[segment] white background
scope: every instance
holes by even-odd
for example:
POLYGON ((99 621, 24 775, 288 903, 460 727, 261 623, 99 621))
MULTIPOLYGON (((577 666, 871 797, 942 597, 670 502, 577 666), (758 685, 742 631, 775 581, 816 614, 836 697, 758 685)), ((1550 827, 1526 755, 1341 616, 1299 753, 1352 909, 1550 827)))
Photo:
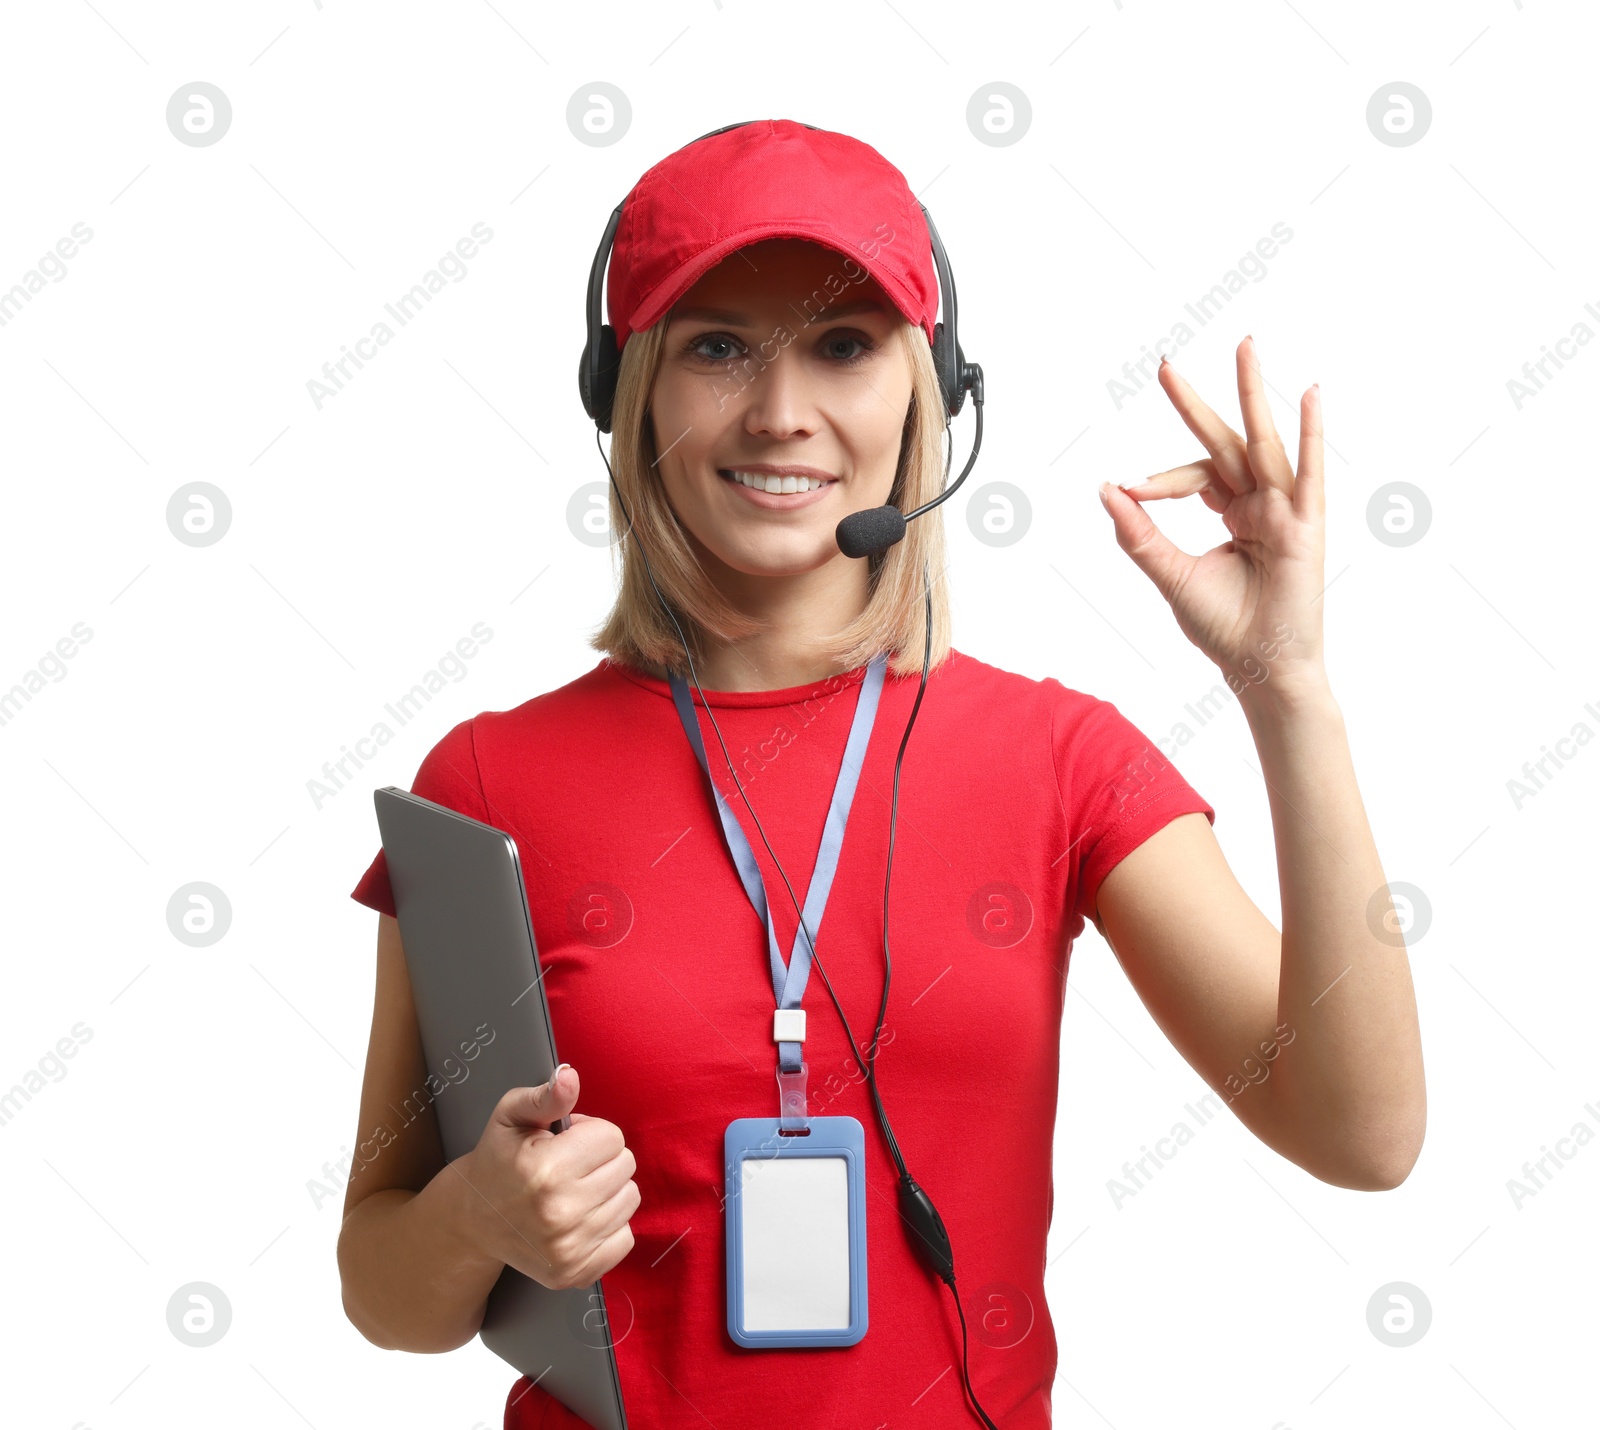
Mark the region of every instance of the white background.
MULTIPOLYGON (((611 593, 610 558, 568 531, 568 499, 605 473, 575 390, 585 277, 608 214, 646 167, 702 132, 741 119, 787 116, 857 135, 896 163, 935 217, 958 277, 964 350, 987 374, 986 438, 973 480, 1021 485, 1034 510, 1026 539, 1001 550, 969 533, 965 491, 949 506, 957 646, 991 663, 1107 697, 1151 736, 1164 736, 1219 679, 1114 540, 1095 486, 1140 478, 1202 454, 1156 385, 1118 406, 1106 384, 1281 220, 1294 239, 1174 361, 1235 426, 1234 344, 1252 332, 1291 453, 1299 392, 1322 382, 1328 451, 1327 658, 1387 876, 1424 891, 1432 921, 1410 950, 1425 1034, 1430 1116, 1425 1152, 1401 1189, 1372 1195, 1322 1185, 1221 1114, 1119 1210, 1106 1186, 1206 1090, 1154 1025, 1092 927, 1078 945, 1066 1004, 1048 1291, 1062 1353, 1054 1409, 1059 1426, 1544 1426, 1593 1420, 1593 1143, 1518 1210, 1506 1183, 1580 1121, 1598 1127, 1593 899, 1585 895, 1600 752, 1588 745, 1518 810, 1506 782, 1600 703, 1593 636, 1594 344, 1518 409, 1506 384, 1600 302, 1594 239, 1594 8, 1573 3, 1170 3, 769 5, 743 0, 553 8, 526 3, 150 5, 105 0, 7 11, 1 292, 82 221, 94 237, 0 332, 5 438, 0 689, 9 689, 81 620, 94 636, 1 732, 7 925, 0 1090, 82 1023, 93 1037, 0 1131, 5 1206, 4 1421, 38 1427, 497 1425, 511 1372, 478 1344, 435 1358, 376 1350, 342 1316, 334 1252, 340 1204, 307 1188, 352 1140, 371 1001, 375 917, 347 897, 378 844, 370 789, 409 783, 424 752, 454 722, 564 684, 597 661, 585 643, 611 593), (467 272, 319 411, 306 384, 480 220, 494 230, 467 272), (353 784, 317 808, 307 784, 480 620, 494 638, 353 784), (165 1323, 168 1297, 193 1280, 225 1291, 233 1325, 208 1349, 180 1344, 165 1323), (164 118, 170 96, 198 79, 227 93, 233 126, 209 148, 178 143, 164 118), (193 880, 225 890, 233 923, 215 946, 192 949, 168 932, 168 899, 193 880), (1432 128, 1408 148, 1381 144, 1365 123, 1369 96, 1401 79, 1430 97, 1432 128), (233 524, 215 546, 185 546, 167 528, 168 499, 195 480, 226 492, 233 524), (1389 481, 1421 487, 1433 507, 1427 536, 1402 548, 1375 538, 1366 504, 1389 481), (968 100, 999 80, 1029 96, 1032 127, 1011 146, 984 145, 967 127, 968 100), (1426 1295, 1432 1329, 1402 1350, 1368 1330, 1368 1300, 1393 1281, 1426 1295), (632 127, 605 148, 573 136, 568 100, 599 80, 628 95, 632 127)), ((1234 706, 1176 754, 1244 886, 1279 919, 1270 817, 1246 724, 1234 706)), ((1192 552, 1227 539, 1219 518, 1194 500, 1152 512, 1192 552)), ((965 1116, 992 1095, 977 1067, 952 1094, 965 1116)))

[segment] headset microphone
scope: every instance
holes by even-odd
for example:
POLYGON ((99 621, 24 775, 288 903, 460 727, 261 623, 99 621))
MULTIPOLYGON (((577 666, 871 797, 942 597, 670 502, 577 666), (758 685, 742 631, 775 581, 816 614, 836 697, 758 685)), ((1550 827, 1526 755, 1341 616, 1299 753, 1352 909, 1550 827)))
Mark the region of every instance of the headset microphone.
MULTIPOLYGON (((836 527, 836 541, 842 553, 849 558, 859 558, 882 553, 904 537, 908 523, 939 505, 955 493, 972 469, 981 446, 982 430, 983 380, 982 366, 963 362, 959 394, 969 390, 973 393, 976 423, 973 449, 965 466, 955 482, 937 497, 907 514, 890 504, 853 513, 841 520, 836 527)), ((961 405, 959 396, 954 404, 957 411, 961 405)))

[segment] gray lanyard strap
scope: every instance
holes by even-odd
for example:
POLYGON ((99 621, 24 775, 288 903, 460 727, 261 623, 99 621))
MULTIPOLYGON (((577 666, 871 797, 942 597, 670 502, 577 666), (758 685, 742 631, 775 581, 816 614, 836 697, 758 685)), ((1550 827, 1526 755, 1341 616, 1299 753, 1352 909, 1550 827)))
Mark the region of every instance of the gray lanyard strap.
MULTIPOLYGON (((779 1009, 796 1009, 801 1006, 812 961, 804 929, 797 928, 791 956, 786 969, 780 951, 759 867, 742 827, 712 780, 699 725, 686 682, 675 673, 670 673, 670 683, 677 712, 695 755, 712 790, 727 845, 748 898, 766 926, 774 994, 779 1009)), ((804 925, 815 933, 820 924, 835 872, 852 803, 875 717, 886 670, 886 656, 873 657, 860 684, 858 700, 804 904, 804 925)), ((800 1041, 779 1041, 779 1072, 794 1073, 801 1068, 802 1048, 800 1041)))

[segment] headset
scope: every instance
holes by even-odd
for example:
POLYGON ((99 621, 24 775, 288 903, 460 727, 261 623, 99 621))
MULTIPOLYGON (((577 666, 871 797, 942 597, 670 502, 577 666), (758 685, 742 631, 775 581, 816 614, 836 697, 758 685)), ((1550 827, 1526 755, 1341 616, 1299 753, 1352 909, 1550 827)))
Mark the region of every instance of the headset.
MULTIPOLYGON (((893 1133, 875 1079, 875 1060, 886 1011, 892 968, 888 932, 890 880, 894 850, 901 762, 926 689, 931 651, 932 610, 930 577, 924 562, 925 634, 921 679, 895 758, 883 905, 885 979, 878 1015, 866 1063, 820 959, 797 897, 736 772, 712 710, 700 686, 690 647, 676 615, 660 590, 642 545, 640 551, 653 591, 677 632, 700 703, 711 719, 728 771, 786 888, 813 959, 837 1011, 872 1096, 877 1118, 899 1173, 898 1196, 901 1217, 913 1229, 912 1245, 923 1262, 952 1290, 962 1329, 964 1389, 987 1430, 998 1430, 977 1399, 970 1380, 967 1327, 957 1288, 950 1240, 932 1200, 909 1173, 893 1133)), ((980 365, 967 363, 958 340, 955 284, 944 248, 925 206, 919 205, 928 228, 940 288, 941 320, 935 324, 932 355, 946 412, 947 451, 941 494, 906 514, 890 503, 852 514, 839 521, 835 537, 842 553, 851 559, 880 555, 904 537, 907 523, 938 506, 956 492, 974 466, 982 440, 983 375, 980 365), (956 482, 949 484, 949 419, 960 413, 968 390, 974 397, 975 432, 972 451, 956 482)), ((609 433, 620 358, 613 327, 602 322, 601 286, 626 199, 611 214, 591 268, 586 303, 587 338, 580 361, 579 386, 584 409, 595 422, 597 447, 602 433, 609 433)), ((601 455, 627 527, 624 538, 633 536, 633 522, 602 446, 601 455)), ((695 143, 755 121, 744 121, 703 134, 695 143)))

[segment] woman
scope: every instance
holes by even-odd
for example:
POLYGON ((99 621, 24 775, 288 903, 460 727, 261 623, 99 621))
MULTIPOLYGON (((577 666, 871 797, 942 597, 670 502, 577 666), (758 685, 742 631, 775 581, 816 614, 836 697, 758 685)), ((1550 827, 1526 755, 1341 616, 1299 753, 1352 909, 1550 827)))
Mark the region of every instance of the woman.
MULTIPOLYGON (((1119 541, 1240 697, 1269 787, 1284 908, 1281 936, 1234 879, 1211 830, 1214 811, 1111 702, 993 668, 950 647, 940 510, 912 521, 902 541, 862 561, 840 554, 839 520, 889 503, 908 512, 941 492, 948 407, 931 355, 937 301, 928 230, 901 174, 859 141, 785 121, 759 121, 697 141, 651 169, 629 195, 611 254, 607 304, 621 353, 611 423, 622 590, 594 644, 608 657, 570 685, 452 728, 421 763, 414 791, 514 834, 524 864, 550 1009, 567 1065, 544 1087, 508 1093, 474 1151, 445 1166, 432 1113, 392 1125, 425 1073, 382 853, 353 895, 379 912, 378 983, 359 1126, 391 1133, 352 1173, 339 1249, 346 1309, 366 1338, 392 1349, 447 1351, 471 1339, 504 1264, 551 1286, 582 1286, 602 1274, 626 1406, 634 1427, 788 1425, 1048 1426, 1057 1352, 1043 1289, 1061 1012, 1071 943, 1092 919, 1172 1043, 1260 1139, 1325 1182, 1370 1191, 1399 1185, 1420 1151, 1426 1102, 1411 980, 1322 660, 1323 462, 1317 389, 1303 395, 1298 472, 1274 432, 1250 339, 1238 347, 1241 438, 1164 363, 1160 384, 1209 454, 1128 489, 1100 488, 1119 541), (865 1138, 870 1332, 853 1344, 755 1351, 729 1338, 725 1306, 723 1134, 732 1119, 772 1114, 775 1075, 796 1048, 779 1037, 764 945, 814 963, 826 982, 803 1039, 810 1113, 857 1117, 865 1138), (823 919, 797 920, 858 709, 878 700, 823 919), (954 1253, 953 1299, 922 1262, 895 1194, 903 1161, 936 1203, 954 1253), (1201 493, 1232 539, 1196 559, 1162 538, 1140 503, 1201 493), (772 918, 766 929, 729 852, 749 843, 772 918), (720 825, 707 773, 736 820, 720 825), (705 693, 704 712, 687 701, 685 674, 705 693), (875 1127, 879 1094, 897 1147, 875 1127)), ((510 1389, 505 1424, 559 1430, 583 1423, 524 1377, 510 1389)))

